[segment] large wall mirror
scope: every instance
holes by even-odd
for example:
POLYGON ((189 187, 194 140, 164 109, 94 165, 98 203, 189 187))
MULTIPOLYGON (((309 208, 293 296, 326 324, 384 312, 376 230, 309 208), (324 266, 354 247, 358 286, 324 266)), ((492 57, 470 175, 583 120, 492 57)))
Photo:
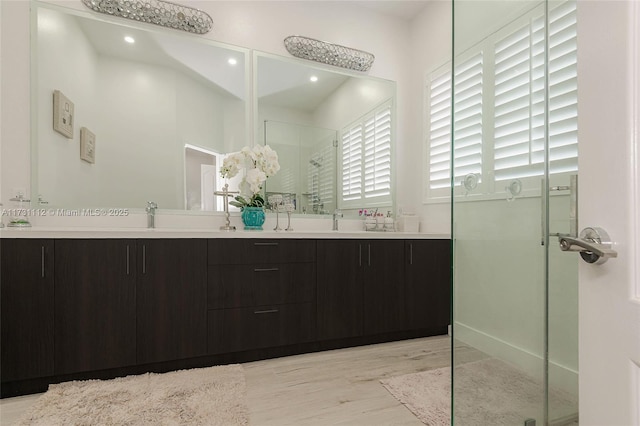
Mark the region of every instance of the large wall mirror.
POLYGON ((39 4, 33 11, 33 45, 33 126, 32 155, 33 193, 51 206, 68 208, 103 207, 143 208, 148 200, 154 200, 161 209, 194 210, 220 210, 212 192, 219 184, 217 171, 222 155, 239 149, 248 143, 248 50, 223 45, 174 31, 126 24, 84 13, 39 4), (67 135, 54 129, 54 91, 59 91, 58 119, 66 115, 67 135), (94 142, 93 158, 81 155, 81 147, 90 151, 94 142))
POLYGON ((281 166, 280 172, 266 183, 266 194, 282 194, 284 200, 290 200, 296 207, 296 212, 306 214, 332 214, 337 207, 346 212, 356 212, 364 208, 387 208, 393 211, 393 200, 391 176, 391 162, 394 138, 392 118, 394 110, 396 91, 394 82, 320 66, 292 58, 285 58, 263 53, 255 53, 257 110, 257 140, 269 145, 278 152, 281 166), (380 148, 382 137, 386 142, 385 148, 380 148), (357 147, 349 150, 349 143, 357 147))
MULTIPOLYGON (((218 176, 223 156, 252 143, 269 143, 279 154, 282 170, 265 184, 267 194, 278 193, 294 204, 298 214, 331 214, 337 207, 349 212, 365 207, 392 207, 392 185, 384 197, 367 198, 365 193, 373 181, 390 183, 390 156, 365 159, 366 147, 345 152, 345 138, 359 126, 365 139, 367 121, 380 115, 380 108, 394 112, 396 83, 297 59, 281 57, 211 41, 201 37, 47 4, 34 2, 32 17, 32 198, 53 207, 74 209, 104 207, 143 209, 148 201, 155 201, 161 210, 190 211, 222 211, 221 197, 215 198, 213 192, 224 184, 218 176), (367 166, 377 173, 364 175, 367 166), (256 84, 250 93, 251 77, 256 84), (59 93, 54 109, 54 92, 59 93), (60 121, 54 129, 54 117, 60 121)), ((376 128, 376 135, 386 133, 391 148, 394 142, 392 124, 376 128)))

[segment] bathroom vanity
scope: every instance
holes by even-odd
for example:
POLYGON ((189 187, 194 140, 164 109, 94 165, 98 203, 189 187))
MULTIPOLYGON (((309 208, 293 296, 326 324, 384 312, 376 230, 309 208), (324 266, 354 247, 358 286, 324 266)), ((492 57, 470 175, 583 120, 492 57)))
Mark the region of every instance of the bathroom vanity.
POLYGON ((449 322, 450 264, 450 240, 442 236, 393 233, 256 233, 182 232, 169 239, 170 232, 70 232, 4 231, 0 243, 1 257, 2 397, 45 391, 49 384, 74 379, 103 378, 238 362, 446 333, 449 322))

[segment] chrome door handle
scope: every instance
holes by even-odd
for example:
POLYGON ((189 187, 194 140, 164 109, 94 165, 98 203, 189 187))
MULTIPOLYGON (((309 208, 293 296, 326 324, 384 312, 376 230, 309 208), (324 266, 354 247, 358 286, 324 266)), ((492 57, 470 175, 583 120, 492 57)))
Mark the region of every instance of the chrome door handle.
POLYGON ((599 264, 605 263, 608 259, 617 257, 617 252, 611 248, 612 243, 608 234, 604 229, 596 227, 589 227, 582 230, 578 238, 570 236, 559 236, 560 249, 563 251, 575 251, 579 252, 583 260, 588 263, 599 264))

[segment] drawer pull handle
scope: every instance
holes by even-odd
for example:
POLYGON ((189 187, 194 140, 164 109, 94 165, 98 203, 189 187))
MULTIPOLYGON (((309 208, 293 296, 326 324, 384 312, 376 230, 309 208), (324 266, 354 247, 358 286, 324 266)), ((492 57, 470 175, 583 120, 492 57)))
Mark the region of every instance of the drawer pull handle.
POLYGON ((254 272, 270 272, 279 271, 279 268, 256 268, 255 267, 254 272))
POLYGON ((257 246, 278 246, 278 242, 255 242, 254 245, 257 246))
POLYGON ((271 309, 269 310, 264 310, 254 311, 254 314, 262 314, 273 313, 277 313, 280 311, 277 309, 271 309))

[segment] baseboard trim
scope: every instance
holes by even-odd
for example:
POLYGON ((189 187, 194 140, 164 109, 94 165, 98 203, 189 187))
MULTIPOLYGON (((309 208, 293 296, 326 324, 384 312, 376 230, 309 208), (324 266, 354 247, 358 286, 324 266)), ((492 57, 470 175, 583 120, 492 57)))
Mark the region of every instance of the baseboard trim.
MULTIPOLYGON (((454 326, 454 336, 456 340, 471 346, 494 357, 498 358, 514 365, 531 375, 535 377, 541 377, 543 373, 543 360, 542 356, 511 344, 503 340, 462 323, 456 322, 454 326)), ((568 367, 552 361, 549 364, 549 377, 550 385, 566 391, 573 395, 578 395, 578 372, 568 367)))

